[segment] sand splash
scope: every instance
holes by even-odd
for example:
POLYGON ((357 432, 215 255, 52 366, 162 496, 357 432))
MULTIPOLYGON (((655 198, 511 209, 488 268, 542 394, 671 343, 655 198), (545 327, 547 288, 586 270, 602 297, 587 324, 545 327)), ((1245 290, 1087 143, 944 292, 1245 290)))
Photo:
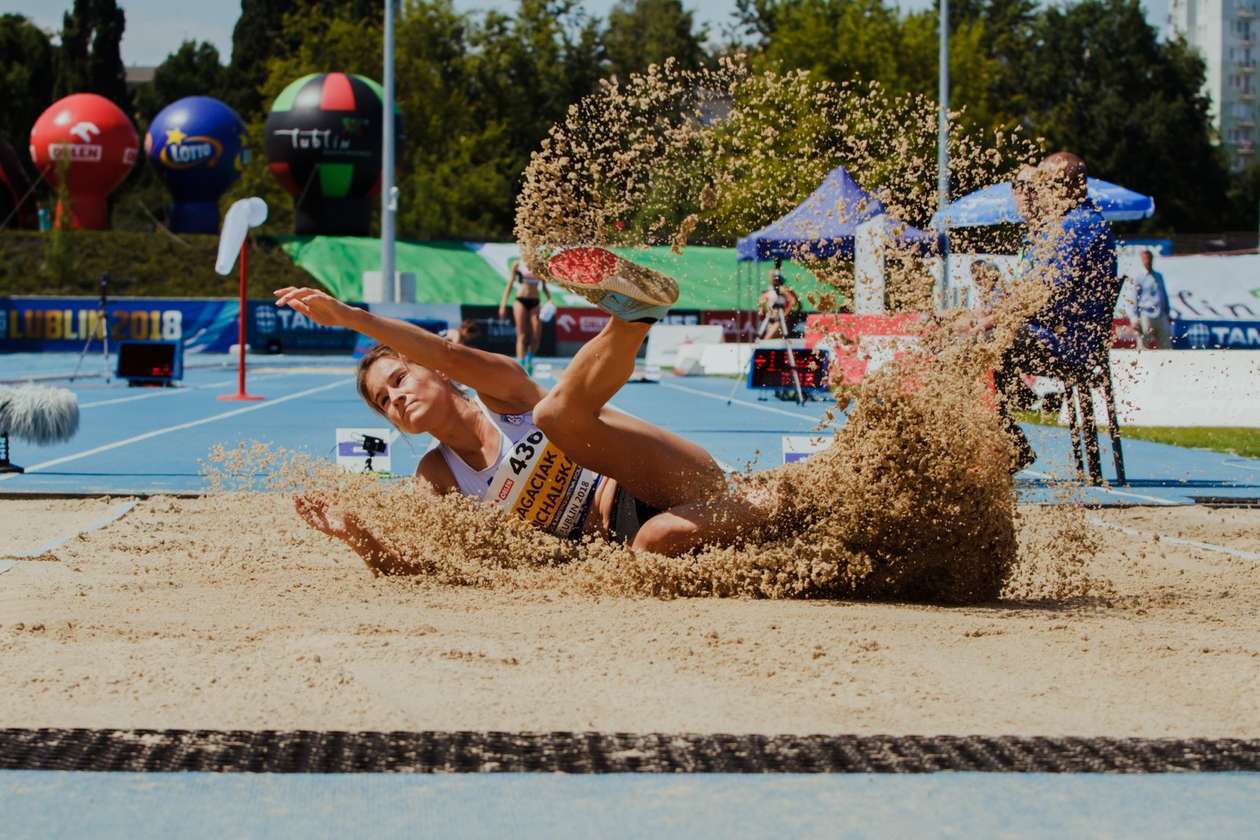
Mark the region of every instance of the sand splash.
MULTIPOLYGON (((419 575, 451 585, 559 589, 601 595, 899 599, 943 603, 972 603, 1000 598, 1062 598, 1099 591, 1086 570, 1093 546, 1078 505, 1058 506, 1053 537, 1022 542, 1010 472, 1010 444, 998 425, 986 377, 1018 322, 1045 300, 1044 287, 1005 288, 999 324, 985 339, 965 335, 949 318, 932 316, 922 325, 922 347, 837 395, 841 406, 853 407, 830 448, 801 464, 733 478, 739 492, 772 512, 770 525, 731 544, 672 559, 589 538, 577 543, 554 539, 463 496, 439 496, 415 481, 381 482, 300 455, 251 447, 212 453, 210 472, 220 486, 297 493, 354 514, 402 563, 388 572, 419 575)), ((737 60, 714 69, 687 74, 668 64, 620 84, 614 80, 574 107, 532 158, 518 205, 516 232, 528 264, 543 273, 547 252, 566 245, 640 246, 730 240, 787 211, 840 163, 902 223, 925 225, 935 204, 935 108, 923 97, 889 97, 877 86, 836 86, 801 75, 752 74, 737 60)), ((1036 150, 1018 134, 981 137, 959 130, 952 138, 953 184, 958 192, 1010 177, 1036 150)), ((890 260, 887 306, 894 311, 932 311, 933 280, 921 259, 907 249, 890 260)), ((839 261, 809 263, 816 274, 848 293, 852 270, 839 261)))

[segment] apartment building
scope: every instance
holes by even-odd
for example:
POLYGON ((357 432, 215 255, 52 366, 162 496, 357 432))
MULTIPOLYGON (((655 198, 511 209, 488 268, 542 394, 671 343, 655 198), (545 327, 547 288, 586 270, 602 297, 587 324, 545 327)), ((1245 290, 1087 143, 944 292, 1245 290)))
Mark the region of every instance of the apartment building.
POLYGON ((1234 171, 1239 171, 1255 160, 1257 139, 1257 83, 1256 74, 1258 29, 1256 16, 1257 0, 1171 0, 1170 22, 1173 29, 1199 50, 1206 64, 1205 92, 1211 97, 1213 125, 1234 171))

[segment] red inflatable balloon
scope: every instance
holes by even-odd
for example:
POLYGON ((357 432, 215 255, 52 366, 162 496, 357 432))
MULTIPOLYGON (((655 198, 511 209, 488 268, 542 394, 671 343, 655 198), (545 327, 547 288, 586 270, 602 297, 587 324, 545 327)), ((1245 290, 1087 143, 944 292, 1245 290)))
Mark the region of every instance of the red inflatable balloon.
POLYGON ((56 212, 58 224, 67 211, 72 228, 107 229, 109 224, 107 197, 127 176, 136 162, 139 145, 137 132, 125 113, 109 100, 98 95, 85 93, 70 95, 56 102, 39 117, 30 133, 30 154, 37 168, 50 185, 57 187, 63 167, 71 206, 64 209, 59 202, 56 212))

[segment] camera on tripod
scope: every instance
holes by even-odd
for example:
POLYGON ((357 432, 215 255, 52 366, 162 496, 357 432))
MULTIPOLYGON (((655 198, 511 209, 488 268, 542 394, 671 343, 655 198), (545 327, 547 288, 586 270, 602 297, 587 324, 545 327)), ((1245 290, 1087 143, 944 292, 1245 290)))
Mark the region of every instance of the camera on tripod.
POLYGON ((367 455, 364 470, 366 472, 373 472, 373 457, 387 452, 387 444, 385 440, 379 437, 363 434, 361 437, 362 446, 367 455))

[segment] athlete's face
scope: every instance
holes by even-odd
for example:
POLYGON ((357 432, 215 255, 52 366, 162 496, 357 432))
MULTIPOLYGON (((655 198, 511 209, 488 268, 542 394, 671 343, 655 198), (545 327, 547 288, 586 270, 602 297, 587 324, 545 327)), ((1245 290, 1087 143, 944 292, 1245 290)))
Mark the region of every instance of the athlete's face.
POLYGON ((445 410, 452 394, 448 380, 425 367, 393 357, 383 357, 374 363, 365 375, 365 389, 371 397, 374 407, 390 420, 399 431, 409 434, 418 434, 430 431, 434 428, 438 419, 436 415, 445 410))

